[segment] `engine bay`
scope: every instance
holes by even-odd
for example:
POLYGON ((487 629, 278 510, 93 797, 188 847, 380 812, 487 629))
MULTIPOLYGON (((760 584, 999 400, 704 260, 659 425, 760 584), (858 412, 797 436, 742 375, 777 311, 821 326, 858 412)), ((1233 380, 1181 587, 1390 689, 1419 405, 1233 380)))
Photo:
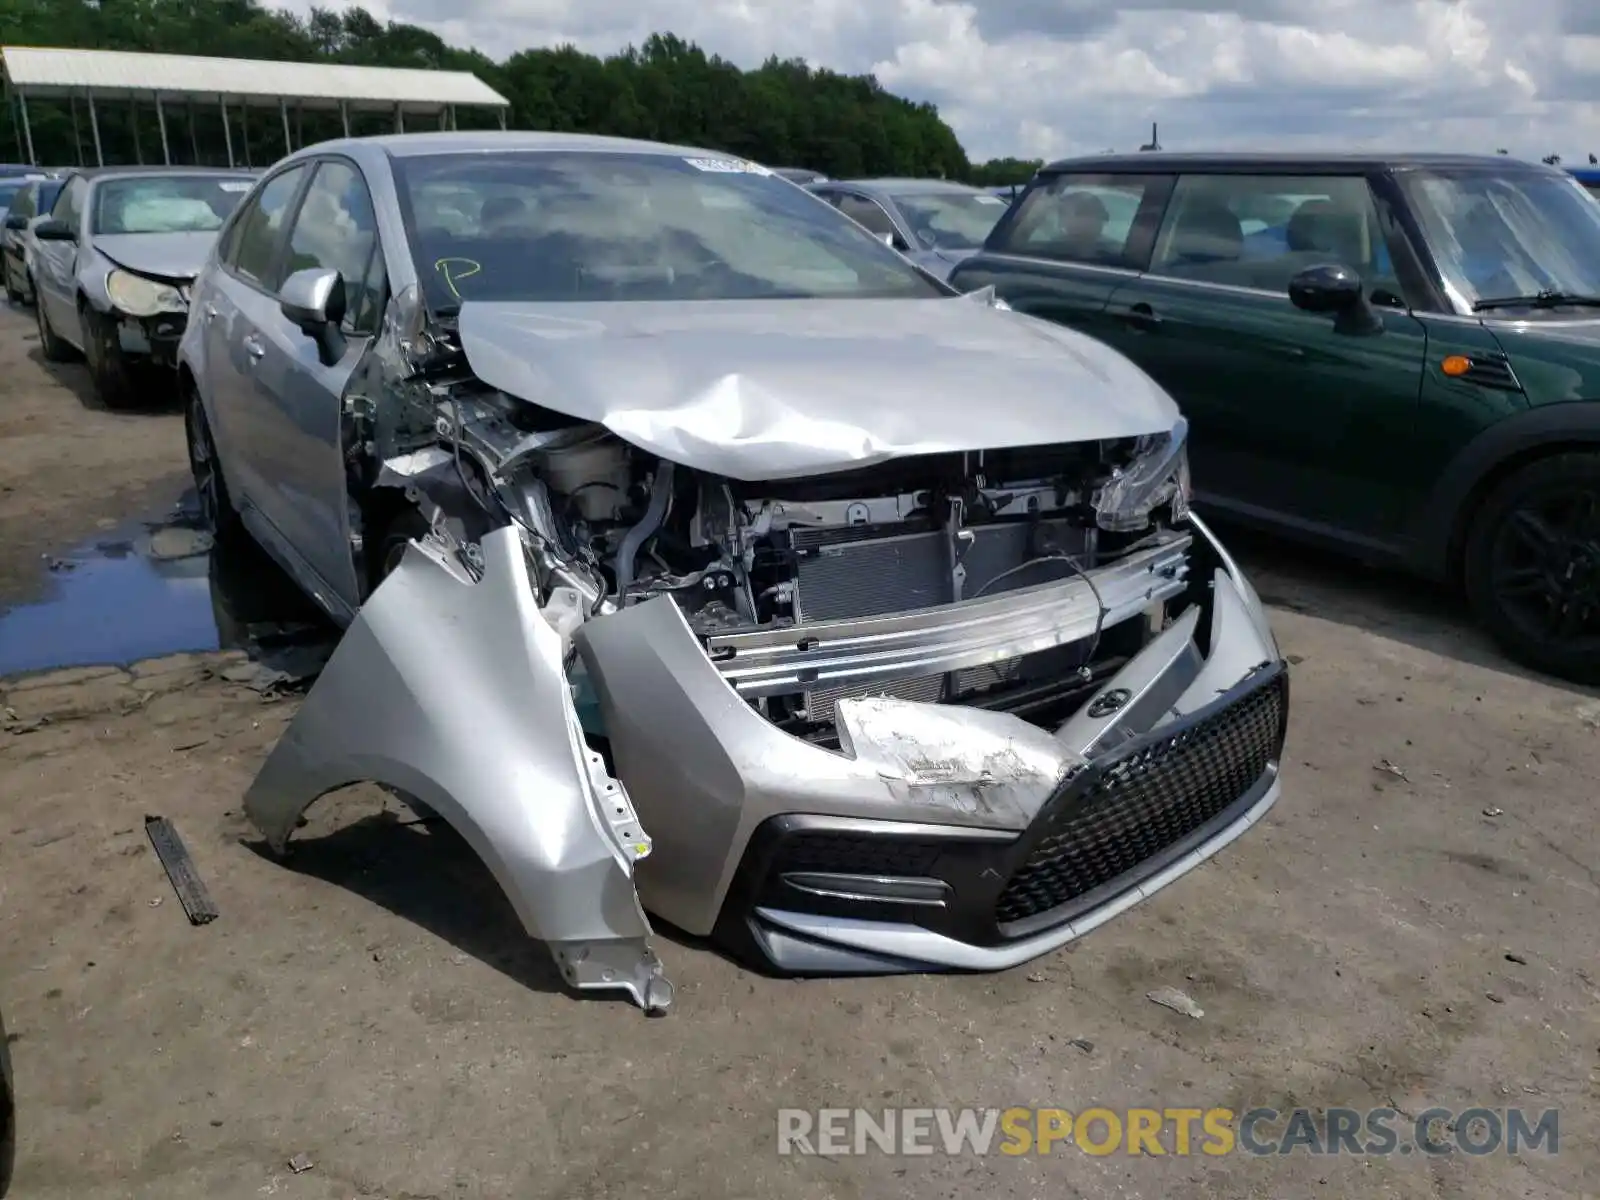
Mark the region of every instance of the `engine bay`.
POLYGON ((584 622, 668 595, 716 663, 738 655, 740 636, 786 632, 803 652, 811 629, 944 608, 1081 578, 1100 609, 1089 639, 970 666, 890 679, 822 680, 797 671, 788 690, 762 689, 750 699, 776 726, 813 741, 832 742, 836 702, 850 695, 883 694, 914 700, 995 706, 1038 720, 1058 720, 1133 653, 1149 631, 1114 628, 1089 572, 1153 544, 1187 509, 1181 426, 1173 435, 907 457, 849 471, 764 482, 734 480, 700 472, 637 449, 600 425, 568 418, 499 392, 468 376, 410 383, 405 411, 359 441, 390 451, 368 485, 397 487, 428 520, 431 533, 473 571, 478 540, 490 529, 511 522, 519 526, 544 614, 566 639, 584 622))

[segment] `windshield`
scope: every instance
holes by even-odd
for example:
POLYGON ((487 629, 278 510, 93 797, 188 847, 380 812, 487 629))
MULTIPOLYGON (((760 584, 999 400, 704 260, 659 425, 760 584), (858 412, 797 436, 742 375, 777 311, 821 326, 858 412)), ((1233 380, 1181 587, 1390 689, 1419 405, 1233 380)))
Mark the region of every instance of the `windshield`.
POLYGON ((467 300, 556 302, 934 297, 946 294, 893 251, 830 206, 759 168, 733 159, 657 154, 536 151, 408 157, 394 163, 411 245, 428 303, 436 312, 452 312, 467 300))
POLYGON ((1407 172, 1400 176, 1449 291, 1467 309, 1483 301, 1551 292, 1593 297, 1600 294, 1600 202, 1571 177, 1530 173, 1518 174, 1407 172))
POLYGON ((996 196, 983 193, 951 192, 925 192, 892 195, 891 199, 905 217, 913 232, 924 248, 970 250, 980 247, 999 218, 1007 209, 1006 202, 996 196))
POLYGON ((216 232, 253 185, 252 177, 158 175, 108 180, 98 186, 94 205, 93 232, 100 235, 188 232, 216 232))

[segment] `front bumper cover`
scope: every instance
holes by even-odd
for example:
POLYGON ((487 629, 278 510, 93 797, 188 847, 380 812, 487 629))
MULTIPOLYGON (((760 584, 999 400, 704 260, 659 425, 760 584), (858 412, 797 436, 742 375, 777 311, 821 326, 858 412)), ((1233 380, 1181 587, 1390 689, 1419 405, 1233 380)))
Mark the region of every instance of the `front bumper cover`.
MULTIPOLYGON (((1187 590, 1193 602, 1051 732, 1007 712, 875 697, 837 701, 838 752, 795 738, 773 726, 741 692, 762 692, 797 668, 778 641, 760 636, 743 646, 760 670, 706 652, 671 599, 661 598, 582 624, 572 639, 599 698, 616 778, 583 739, 559 633, 539 609, 514 528, 485 535, 481 578, 474 581, 443 555, 418 544, 368 600, 247 795, 246 810, 280 851, 303 810, 320 795, 351 782, 376 781, 451 823, 492 870, 531 935, 547 942, 574 988, 621 988, 649 1010, 671 1003, 644 910, 781 972, 819 973, 1006 968, 1068 942, 1178 877, 1257 822, 1274 801, 1287 711, 1287 675, 1257 596, 1201 521, 1192 519, 1194 556, 1174 563, 1170 540, 1131 568, 1127 561, 1096 570, 1106 605, 1128 615, 1187 590)), ((1047 585, 1056 607, 1033 605, 1046 588, 1020 594, 975 626, 959 604, 939 618, 888 619, 879 637, 848 622, 808 642, 842 678, 898 678, 908 637, 936 648, 939 668, 1064 645, 1094 631, 1087 582, 1047 585)))

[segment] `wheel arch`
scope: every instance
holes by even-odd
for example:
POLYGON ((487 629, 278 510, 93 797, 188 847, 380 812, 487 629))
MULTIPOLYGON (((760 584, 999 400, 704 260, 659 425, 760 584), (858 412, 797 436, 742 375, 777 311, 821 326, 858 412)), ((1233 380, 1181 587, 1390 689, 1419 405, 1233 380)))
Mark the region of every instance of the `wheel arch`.
POLYGON ((1474 514, 1491 491, 1514 472, 1538 460, 1573 451, 1600 450, 1600 400, 1563 403, 1526 410, 1489 427, 1467 444, 1442 472, 1412 525, 1413 567, 1431 579, 1459 583, 1467 537, 1474 514))

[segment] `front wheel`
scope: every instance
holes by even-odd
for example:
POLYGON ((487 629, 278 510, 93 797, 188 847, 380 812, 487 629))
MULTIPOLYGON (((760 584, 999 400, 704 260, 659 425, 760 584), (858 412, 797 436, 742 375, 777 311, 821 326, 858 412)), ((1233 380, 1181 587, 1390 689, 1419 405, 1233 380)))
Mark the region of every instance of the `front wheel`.
POLYGON ((131 407, 136 398, 132 367, 121 347, 115 322, 98 314, 86 305, 80 309, 80 327, 83 332, 86 359, 98 396, 107 409, 116 410, 131 407))
POLYGON ((1600 683, 1600 452, 1555 454, 1517 469, 1489 493, 1473 519, 1465 547, 1464 582, 1468 600, 1487 631, 1518 661, 1557 677, 1584 684, 1600 683))

